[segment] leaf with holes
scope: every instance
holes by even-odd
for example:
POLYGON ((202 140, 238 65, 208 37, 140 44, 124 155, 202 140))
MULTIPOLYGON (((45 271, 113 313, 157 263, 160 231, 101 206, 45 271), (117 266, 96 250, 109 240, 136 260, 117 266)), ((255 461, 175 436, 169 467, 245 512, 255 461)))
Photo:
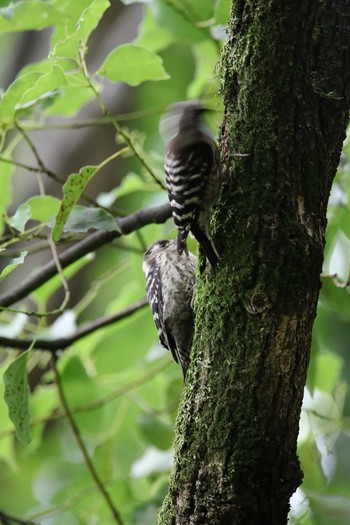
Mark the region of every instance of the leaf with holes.
POLYGON ((27 372, 26 368, 29 351, 26 351, 17 357, 11 364, 6 371, 4 375, 5 393, 4 397, 9 409, 9 416, 14 424, 18 438, 25 444, 27 445, 31 442, 30 421, 29 396, 29 390, 27 372))
POLYGON ((63 187, 64 197, 57 215, 54 227, 52 231, 52 237, 55 242, 59 240, 65 224, 73 207, 80 197, 86 186, 97 170, 99 166, 86 166, 81 169, 78 174, 76 173, 70 175, 63 187))

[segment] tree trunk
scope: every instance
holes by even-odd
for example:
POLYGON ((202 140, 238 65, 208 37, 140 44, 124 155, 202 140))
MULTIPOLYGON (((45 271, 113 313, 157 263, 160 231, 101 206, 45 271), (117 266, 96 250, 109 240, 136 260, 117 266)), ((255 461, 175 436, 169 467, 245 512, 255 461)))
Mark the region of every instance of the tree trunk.
POLYGON ((196 299, 196 333, 192 354, 192 361, 178 416, 175 444, 175 463, 169 491, 159 515, 159 524, 232 525, 281 525, 286 523, 290 497, 303 480, 296 451, 300 412, 310 352, 311 335, 320 285, 328 197, 339 159, 347 122, 350 100, 350 3, 344 0, 298 1, 234 0, 232 6, 229 39, 223 51, 221 66, 225 110, 221 146, 228 179, 212 221, 215 242, 221 255, 220 267, 215 277, 208 268, 198 280, 196 299))

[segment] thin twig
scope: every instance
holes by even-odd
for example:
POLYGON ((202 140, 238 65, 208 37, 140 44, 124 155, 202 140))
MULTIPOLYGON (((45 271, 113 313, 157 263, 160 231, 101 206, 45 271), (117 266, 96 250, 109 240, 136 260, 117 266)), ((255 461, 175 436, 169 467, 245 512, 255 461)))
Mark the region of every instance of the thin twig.
POLYGON ((334 285, 338 288, 344 289, 348 287, 350 284, 349 280, 342 280, 337 273, 331 274, 326 273, 322 272, 320 276, 322 278, 329 278, 333 280, 334 285))
POLYGON ((54 242, 51 238, 51 236, 49 236, 48 240, 53 258, 57 269, 57 273, 59 274, 64 291, 64 297, 62 302, 56 313, 62 312, 65 308, 70 298, 70 291, 69 287, 68 282, 64 274, 59 258, 58 254, 57 249, 54 242))
POLYGON ((7 347, 21 349, 27 349, 29 345, 33 344, 32 348, 37 349, 46 350, 55 353, 60 350, 63 350, 70 346, 77 341, 98 330, 104 327, 117 322, 130 316, 139 310, 143 308, 148 304, 146 299, 142 299, 129 306, 113 314, 106 316, 104 316, 84 325, 73 334, 71 336, 62 338, 56 338, 53 340, 47 340, 38 338, 34 341, 33 339, 18 339, 14 338, 0 337, 0 345, 7 347))
MULTIPOLYGON (((91 234, 90 235, 61 253, 58 258, 63 269, 65 268, 85 255, 118 238, 122 235, 126 235, 143 227, 149 224, 156 223, 164 223, 171 215, 170 203, 156 207, 138 211, 126 217, 118 219, 117 224, 120 230, 108 231, 98 231, 91 234)), ((51 261, 41 267, 39 271, 25 279, 14 289, 0 295, 0 307, 5 308, 25 297, 44 283, 57 274, 57 269, 54 261, 51 261)))
MULTIPOLYGON (((110 117, 101 117, 99 118, 93 118, 77 121, 65 123, 47 123, 49 122, 42 123, 26 121, 21 122, 22 129, 30 131, 45 130, 70 129, 80 129, 88 127, 104 126, 112 123, 110 117)), ((136 120, 148 116, 163 112, 166 106, 160 106, 128 113, 124 113, 116 115, 111 116, 119 121, 125 121, 136 120)))
POLYGON ((39 154, 34 144, 28 135, 21 126, 18 122, 15 122, 15 126, 24 139, 27 143, 33 154, 41 170, 36 170, 37 173, 44 173, 57 182, 61 184, 65 181, 58 176, 52 171, 46 167, 39 154))
POLYGON ((71 412, 65 396, 61 379, 57 367, 56 359, 53 356, 52 363, 52 367, 59 396, 61 403, 79 448, 84 458, 85 464, 91 476, 105 501, 115 521, 119 525, 124 525, 124 523, 108 492, 105 487, 96 470, 90 457, 77 425, 71 412))

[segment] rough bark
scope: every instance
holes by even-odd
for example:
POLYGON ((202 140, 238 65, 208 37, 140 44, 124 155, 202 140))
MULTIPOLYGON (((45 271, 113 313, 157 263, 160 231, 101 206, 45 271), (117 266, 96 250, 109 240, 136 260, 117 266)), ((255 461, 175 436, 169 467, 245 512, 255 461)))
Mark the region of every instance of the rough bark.
POLYGON ((212 221, 215 241, 221 255, 220 269, 214 277, 209 269, 198 280, 196 303, 196 331, 191 364, 178 416, 175 444, 175 463, 169 490, 159 515, 159 524, 232 525, 281 525, 286 524, 290 497, 301 482, 302 474, 296 452, 300 412, 309 358, 311 336, 320 285, 327 203, 332 181, 336 171, 347 124, 350 100, 350 2, 337 0, 280 2, 235 0, 232 4, 229 40, 223 51, 221 67, 225 113, 221 144, 228 180, 212 221))

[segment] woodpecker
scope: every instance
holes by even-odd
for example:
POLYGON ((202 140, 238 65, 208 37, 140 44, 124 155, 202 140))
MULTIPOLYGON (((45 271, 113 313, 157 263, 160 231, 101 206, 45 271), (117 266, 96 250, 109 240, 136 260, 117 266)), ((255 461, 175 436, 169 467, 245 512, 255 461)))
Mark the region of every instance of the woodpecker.
POLYGON ((193 299, 196 280, 195 271, 197 258, 192 254, 178 253, 176 240, 158 240, 144 254, 142 267, 146 277, 146 286, 147 298, 152 310, 153 319, 158 332, 159 340, 163 347, 170 351, 175 362, 181 364, 184 380, 185 380, 190 358, 190 351, 193 338, 194 325, 193 299))
POLYGON ((177 243, 177 248, 180 255, 184 252, 188 254, 186 240, 190 230, 201 246, 206 257, 215 271, 219 257, 209 232, 209 218, 211 208, 219 196, 222 183, 222 174, 219 151, 213 135, 203 120, 203 114, 208 110, 198 101, 178 102, 171 106, 161 120, 160 129, 165 136, 167 147, 165 162, 165 171, 168 196, 171 206, 174 223, 178 230, 177 243))

